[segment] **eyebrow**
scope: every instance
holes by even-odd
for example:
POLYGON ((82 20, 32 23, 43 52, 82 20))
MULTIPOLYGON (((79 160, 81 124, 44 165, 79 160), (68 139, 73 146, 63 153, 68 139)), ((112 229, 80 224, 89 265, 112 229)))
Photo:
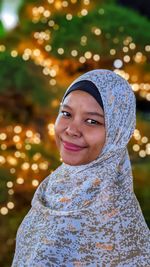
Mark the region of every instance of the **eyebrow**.
MULTIPOLYGON (((85 112, 85 114, 90 115, 94 115, 100 117, 104 118, 102 117, 104 117, 103 114, 101 114, 97 112, 91 112, 93 111, 89 112, 85 112)), ((69 105, 63 104, 61 104, 60 107, 69 108, 67 109, 72 109, 69 105)))

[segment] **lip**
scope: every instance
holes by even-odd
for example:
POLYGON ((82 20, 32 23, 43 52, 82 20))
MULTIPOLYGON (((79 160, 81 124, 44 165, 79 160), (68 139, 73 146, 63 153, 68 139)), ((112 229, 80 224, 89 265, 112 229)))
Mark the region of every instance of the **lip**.
POLYGON ((84 149, 86 147, 82 147, 69 142, 67 142, 62 140, 63 145, 66 150, 73 151, 80 151, 84 149))

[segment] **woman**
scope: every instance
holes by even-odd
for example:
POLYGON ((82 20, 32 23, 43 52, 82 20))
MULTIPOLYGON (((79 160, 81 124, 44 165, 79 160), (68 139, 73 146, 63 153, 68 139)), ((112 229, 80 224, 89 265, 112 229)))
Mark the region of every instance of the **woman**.
POLYGON ((67 267, 81 266, 98 267, 150 267, 150 234, 133 191, 131 166, 126 146, 133 133, 135 126, 135 98, 130 86, 124 79, 113 72, 108 70, 94 70, 86 73, 73 82, 64 95, 55 125, 56 142, 63 162, 61 166, 42 182, 36 192, 32 201, 32 207, 19 228, 17 235, 16 250, 12 266, 17 267, 29 266, 34 267, 56 266, 67 267))

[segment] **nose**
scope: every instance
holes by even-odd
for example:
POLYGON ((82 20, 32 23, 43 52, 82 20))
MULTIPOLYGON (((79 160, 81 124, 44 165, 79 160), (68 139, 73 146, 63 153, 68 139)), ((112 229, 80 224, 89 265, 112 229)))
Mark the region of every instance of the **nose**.
POLYGON ((70 122, 66 129, 66 134, 73 137, 80 137, 81 135, 81 133, 79 125, 76 124, 78 123, 70 122))

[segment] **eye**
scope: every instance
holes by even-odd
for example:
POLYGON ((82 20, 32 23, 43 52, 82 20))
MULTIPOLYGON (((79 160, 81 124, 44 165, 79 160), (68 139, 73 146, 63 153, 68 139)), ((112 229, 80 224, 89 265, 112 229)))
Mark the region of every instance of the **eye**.
POLYGON ((101 124, 101 123, 95 120, 91 119, 87 119, 86 122, 89 124, 93 125, 97 125, 101 124))
POLYGON ((69 112, 61 110, 63 111, 59 112, 61 113, 63 117, 70 117, 71 115, 69 112))

